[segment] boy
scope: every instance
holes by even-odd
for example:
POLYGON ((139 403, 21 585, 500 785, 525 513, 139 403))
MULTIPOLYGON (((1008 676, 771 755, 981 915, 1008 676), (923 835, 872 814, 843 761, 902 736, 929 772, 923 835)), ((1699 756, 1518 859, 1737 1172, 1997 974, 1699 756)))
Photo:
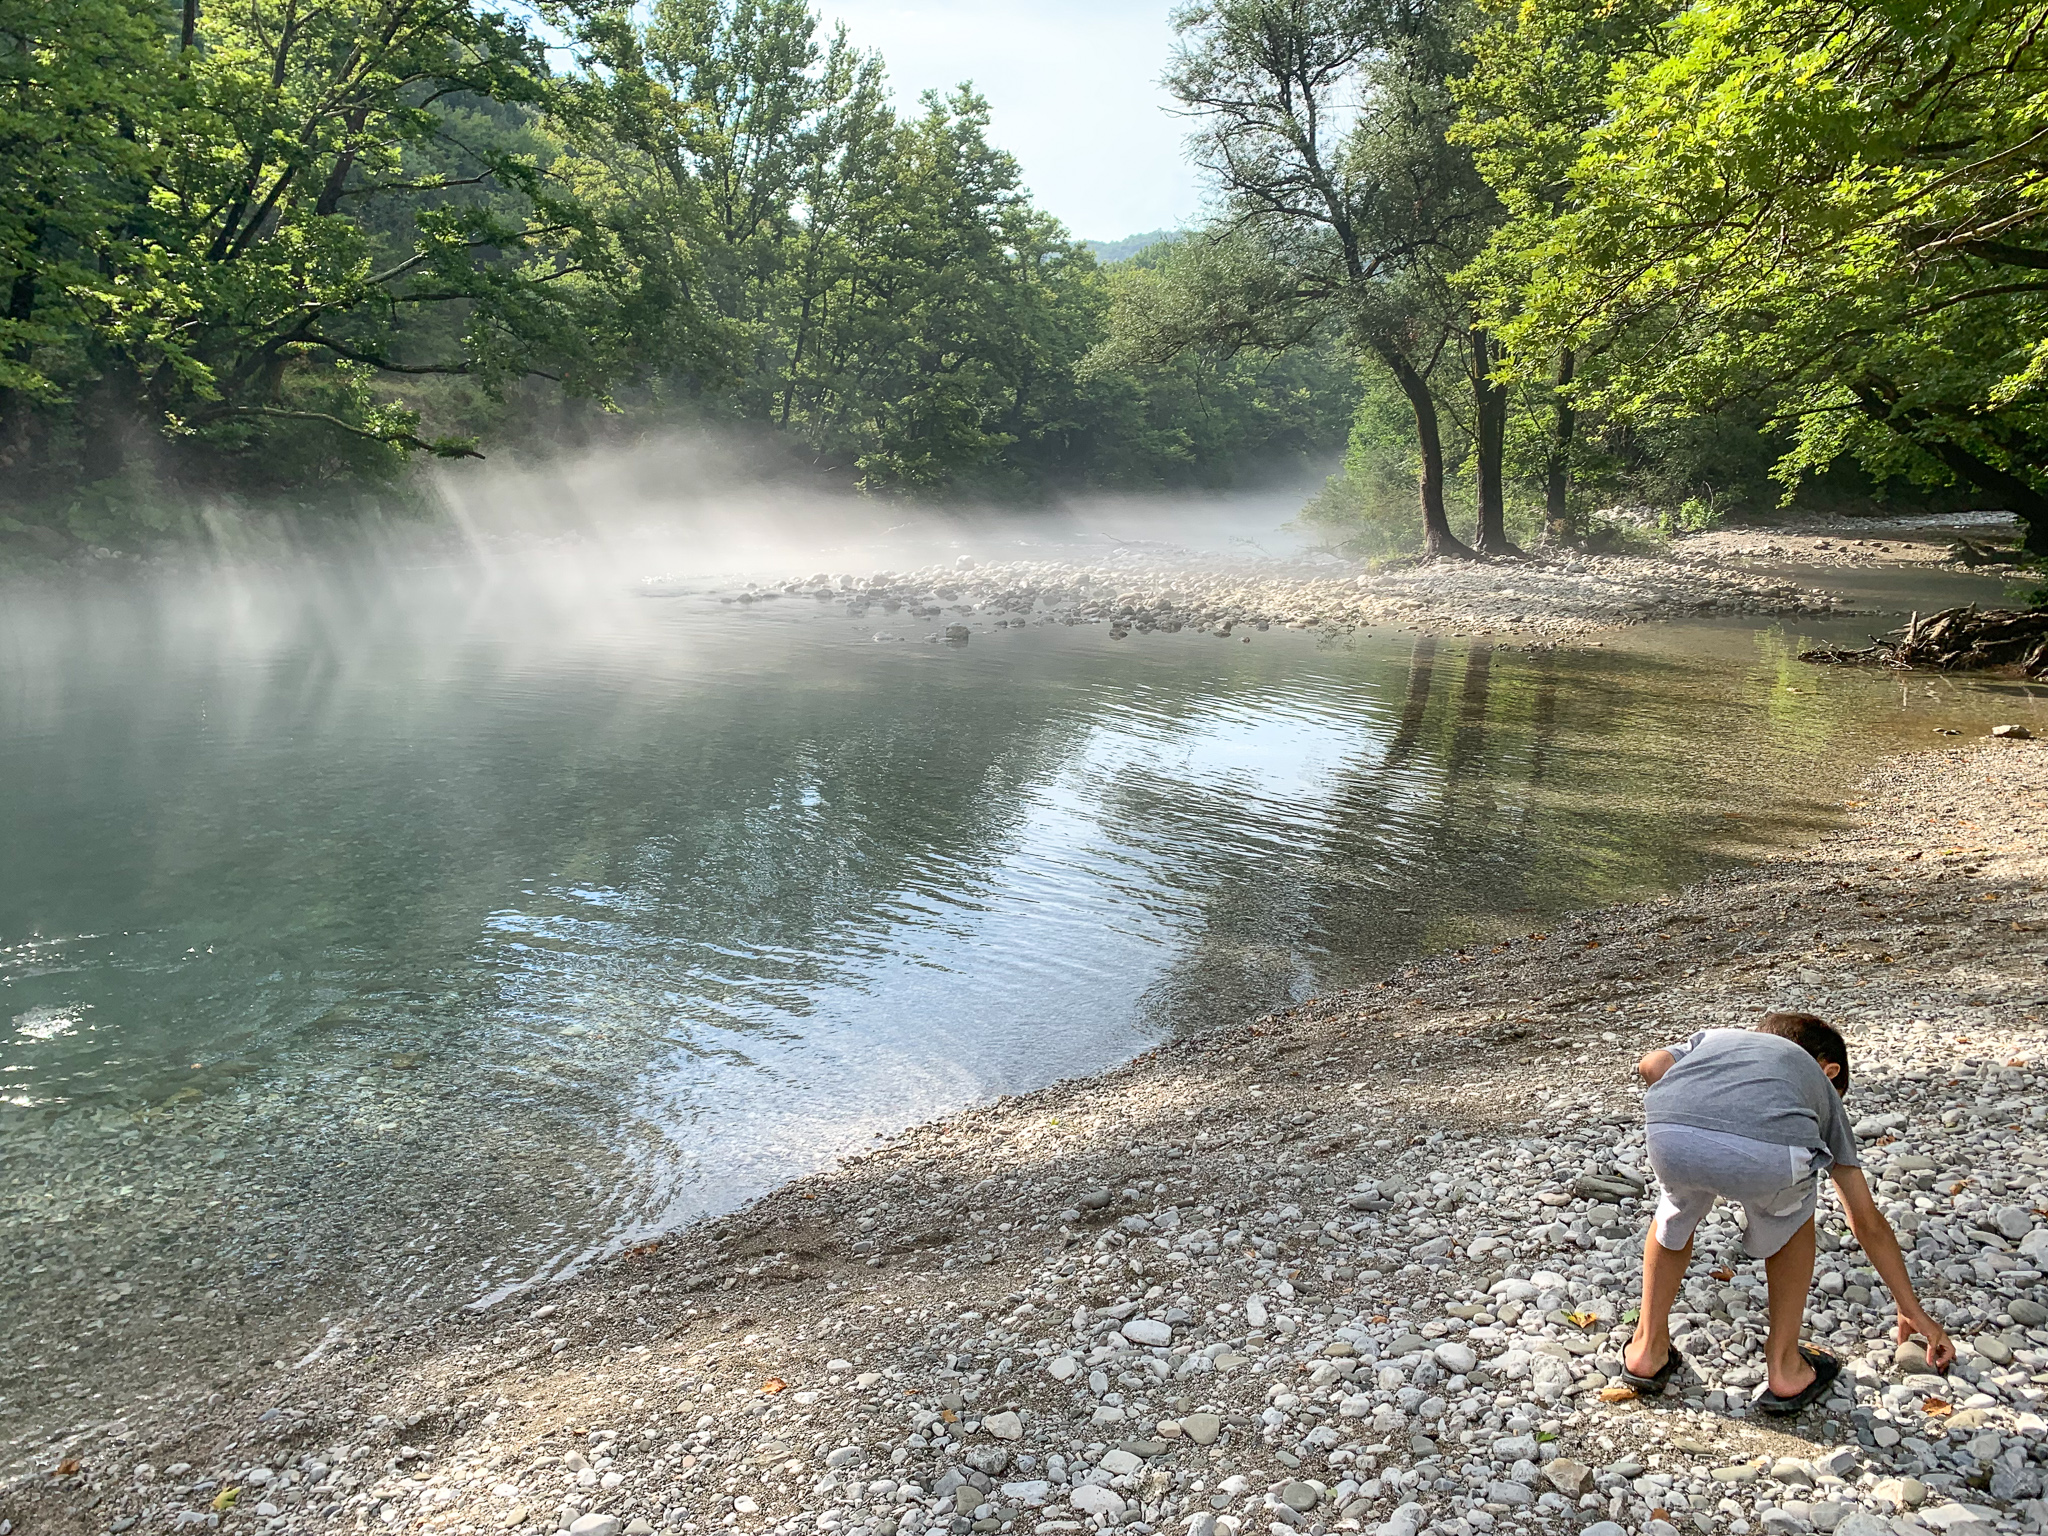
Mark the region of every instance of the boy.
POLYGON ((1744 1205, 1746 1253, 1765 1260, 1768 1295, 1767 1380, 1757 1403, 1764 1413, 1792 1414, 1825 1396, 1842 1366, 1838 1358, 1798 1343, 1814 1266, 1817 1175, 1824 1168, 1835 1182, 1852 1233, 1896 1302, 1898 1340, 1924 1335, 1930 1367, 1944 1371, 1956 1354, 1946 1332, 1926 1314, 1912 1288, 1895 1235, 1873 1202, 1840 1101, 1850 1085, 1846 1046, 1838 1031, 1812 1015, 1770 1013, 1754 1031, 1711 1029, 1643 1057, 1637 1071, 1649 1086, 1645 1099, 1649 1160, 1662 1189, 1645 1243, 1643 1293, 1639 1322, 1624 1355, 1623 1381, 1642 1392, 1662 1391, 1676 1364, 1668 1318, 1691 1256, 1693 1233, 1718 1196, 1744 1205))

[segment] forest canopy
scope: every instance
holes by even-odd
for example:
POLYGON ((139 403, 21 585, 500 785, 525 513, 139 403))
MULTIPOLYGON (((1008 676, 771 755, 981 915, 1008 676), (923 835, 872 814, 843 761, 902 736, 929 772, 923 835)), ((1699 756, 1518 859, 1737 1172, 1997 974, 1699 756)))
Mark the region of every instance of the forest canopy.
POLYGON ((727 425, 869 493, 1024 498, 1067 487, 1216 486, 1345 452, 1345 467, 1309 510, 1362 550, 1510 554, 1532 537, 1597 537, 1594 512, 1621 501, 1681 527, 1783 500, 2009 508, 2048 554, 2048 92, 2042 88, 2048 0, 1199 0, 1176 9, 1166 76, 1212 196, 1200 229, 1090 247, 1035 205, 970 86, 895 106, 881 61, 797 0, 539 0, 530 12, 459 0, 0 0, 0 518, 150 516, 149 485, 264 493, 380 481, 419 457, 500 453, 679 423, 727 425))
POLYGON ((1192 150, 1218 192, 1211 221, 1113 315, 1105 355, 1156 362, 1191 348, 1280 344, 1319 325, 1338 325, 1367 368, 1349 464, 1318 510, 1336 522, 1401 523, 1437 554, 1463 553, 1453 503, 1478 549, 1499 552, 1542 529, 1582 535, 1594 499, 1647 501, 1681 523, 1790 496, 1974 504, 2016 512, 2035 555, 2048 554, 2048 308, 2048 4, 1977 0, 1942 6, 1879 0, 1214 0, 1175 13, 1180 42, 1168 82, 1196 127, 1192 150))
POLYGON ((1074 483, 1135 488, 1213 483, 1330 454, 1342 443, 1357 396, 1352 361, 1333 335, 1283 354, 1199 349, 1144 371, 1082 371, 1110 307, 1114 277, 1027 196, 1016 161, 991 142, 988 105, 967 86, 898 112, 879 60, 793 0, 663 0, 630 11, 578 2, 524 14, 441 0, 0 0, 0 134, 11 173, 0 186, 0 466, 13 512, 112 504, 137 479, 261 492, 384 477, 413 456, 486 454, 520 439, 658 423, 735 423, 780 436, 803 461, 871 490, 1016 495, 1074 483))

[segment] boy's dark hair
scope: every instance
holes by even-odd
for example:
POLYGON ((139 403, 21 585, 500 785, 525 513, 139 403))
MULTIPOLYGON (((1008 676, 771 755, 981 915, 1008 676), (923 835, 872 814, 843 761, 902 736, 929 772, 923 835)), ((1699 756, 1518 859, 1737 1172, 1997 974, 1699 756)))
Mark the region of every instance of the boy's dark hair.
POLYGON ((1846 1095, 1851 1080, 1846 1044, 1840 1032, 1818 1017, 1810 1014, 1773 1012, 1766 1015, 1757 1027, 1757 1031, 1791 1040, 1820 1062, 1837 1064, 1839 1071, 1832 1081, 1838 1095, 1846 1095))

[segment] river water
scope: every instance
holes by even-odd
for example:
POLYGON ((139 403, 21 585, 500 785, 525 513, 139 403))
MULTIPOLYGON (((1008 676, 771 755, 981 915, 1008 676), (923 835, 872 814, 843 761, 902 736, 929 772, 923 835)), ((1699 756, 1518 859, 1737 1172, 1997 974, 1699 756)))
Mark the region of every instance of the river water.
POLYGON ((1801 666, 1796 633, 1725 625, 1652 626, 1593 645, 1530 651, 1384 632, 1335 642, 1275 630, 1246 645, 1192 633, 1113 641, 1103 627, 1028 627, 954 646, 875 643, 872 628, 789 602, 739 612, 702 597, 650 602, 622 581, 551 596, 542 572, 459 564, 141 579, 9 592, 0 640, 0 1440, 95 1421, 128 1396, 216 1382, 300 1356, 332 1327, 478 1302, 811 1169, 900 1127, 976 1100, 1103 1067, 1158 1041, 1380 976, 1422 950, 1533 928, 1560 910, 1650 894, 1829 824, 1846 782, 1877 753, 2038 706, 2006 693, 1801 666))

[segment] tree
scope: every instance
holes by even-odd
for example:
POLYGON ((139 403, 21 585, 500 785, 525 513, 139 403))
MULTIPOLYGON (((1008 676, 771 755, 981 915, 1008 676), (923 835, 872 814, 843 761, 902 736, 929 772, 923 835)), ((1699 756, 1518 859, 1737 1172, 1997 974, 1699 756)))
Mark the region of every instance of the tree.
POLYGON ((139 190, 147 184, 154 158, 136 128, 151 121, 176 84, 160 20, 120 0, 0 0, 0 155, 7 167, 0 189, 0 466, 20 476, 53 451, 51 409, 93 379, 93 318, 116 307, 122 296, 107 271, 132 268, 140 231, 132 227, 139 190))
MULTIPOLYGON (((515 378, 546 375, 575 392, 601 393, 634 344, 632 276, 621 261, 616 234, 551 171, 604 93, 570 91, 548 71, 540 41, 521 20, 458 0, 355 0, 311 7, 302 0, 255 0, 152 17, 146 7, 106 7, 106 37, 38 73, 68 45, 32 38, 25 67, 27 95, 63 96, 57 121, 96 196, 57 218, 27 207, 1 228, 15 309, 8 341, 17 359, 4 432, 17 441, 36 435, 22 413, 68 402, 85 478, 116 471, 137 424, 189 449, 261 455, 268 468, 312 431, 362 445, 356 468, 398 451, 469 454, 466 441, 421 438, 407 382, 460 376, 493 393, 515 378)), ((87 30, 99 11, 70 0, 57 24, 87 30)), ((48 190, 22 189, 47 209, 48 190)))
POLYGON ((821 29, 802 0, 658 0, 643 14, 599 0, 552 0, 536 15, 475 0, 43 0, 0 1, 0 383, 0 459, 8 508, 111 534, 88 503, 154 520, 155 481, 251 492, 386 477, 417 453, 476 454, 486 441, 544 441, 538 423, 738 421, 787 432, 822 467, 875 492, 1019 494, 1092 480, 1134 485, 1228 478, 1234 466, 1339 441, 1349 372, 1318 351, 1267 369, 1204 357, 1139 376, 1080 372, 1110 308, 1110 282, 1085 250, 1029 199, 1016 163, 990 140, 988 106, 966 86, 898 116, 878 58, 821 29))
POLYGON ((1484 488, 1478 542, 1484 550, 1506 550, 1500 495, 1501 400, 1493 382, 1490 343, 1449 277, 1474 255, 1495 210, 1491 194, 1446 135, 1453 113, 1447 81, 1458 65, 1456 5, 1398 0, 1217 0, 1175 14, 1179 43, 1167 83, 1197 122, 1192 153, 1216 185, 1220 206, 1204 252, 1192 248, 1153 285, 1185 284, 1185 298, 1135 295, 1112 344, 1128 352, 1165 351, 1203 336, 1232 345, 1292 345, 1334 316, 1358 348, 1386 368, 1410 404, 1421 465, 1418 488, 1428 552, 1440 556, 1472 553, 1450 531, 1444 503, 1445 457, 1434 373, 1447 351, 1463 357, 1474 403, 1484 488))
MULTIPOLYGON (((1495 330, 1517 314, 1528 278, 1526 248, 1545 234, 1570 200, 1570 175, 1584 137, 1606 113, 1609 76, 1618 58, 1651 42, 1670 8, 1657 0, 1478 0, 1489 19, 1471 38, 1472 67, 1449 82, 1461 110, 1450 137, 1472 150, 1475 168, 1500 199, 1507 217, 1461 280, 1479 295, 1481 306, 1495 330)), ((1553 531, 1568 527, 1570 470, 1579 417, 1572 398, 1579 359, 1572 345, 1559 345, 1547 374, 1551 430, 1542 465, 1546 519, 1553 531)))
MULTIPOLYGON (((1177 265, 1191 252, 1213 256, 1214 246, 1171 235, 1110 266, 1102 276, 1110 336, 1083 361, 1087 442, 1083 449, 1099 481, 1136 488, 1164 483, 1216 486, 1284 464, 1306 470, 1344 440, 1362 396, 1357 357, 1332 324, 1269 345, 1193 316, 1185 324, 1151 311, 1189 299, 1191 285, 1184 276, 1162 280, 1162 268, 1177 265), (1161 331, 1170 327, 1185 339, 1179 345, 1159 346, 1161 331)), ((1218 296, 1238 292, 1232 281, 1218 296)))
MULTIPOLYGON (((1525 351, 1569 345, 1601 352, 1604 382, 1586 397, 1635 418, 1710 410, 1742 397, 1768 397, 1797 443, 1779 467, 1788 484, 1850 451, 1874 471, 1966 484, 2024 519, 2029 550, 2048 555, 2048 396, 2048 19, 2041 1, 1975 0, 1935 11, 1890 0, 1703 0, 1680 11, 1648 46, 1617 59, 1599 120, 1576 137, 1562 210, 1553 218, 1517 220, 1516 253, 1529 274, 1509 336, 1525 351)), ((1529 0, 1537 12, 1570 8, 1556 0, 1529 0)))

